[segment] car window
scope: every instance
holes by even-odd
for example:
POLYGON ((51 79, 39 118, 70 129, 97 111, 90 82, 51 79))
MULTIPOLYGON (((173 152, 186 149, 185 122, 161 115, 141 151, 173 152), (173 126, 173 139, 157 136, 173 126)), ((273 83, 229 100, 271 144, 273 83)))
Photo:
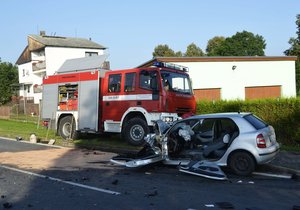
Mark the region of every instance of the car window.
POLYGON ((202 132, 212 131, 212 129, 215 119, 203 119, 201 123, 197 123, 194 127, 193 129, 194 131, 204 133, 202 132))
POLYGON ((254 127, 258 130, 264 128, 268 126, 268 124, 267 124, 262 120, 255 116, 251 114, 249 115, 244 116, 244 120, 245 119, 254 127))

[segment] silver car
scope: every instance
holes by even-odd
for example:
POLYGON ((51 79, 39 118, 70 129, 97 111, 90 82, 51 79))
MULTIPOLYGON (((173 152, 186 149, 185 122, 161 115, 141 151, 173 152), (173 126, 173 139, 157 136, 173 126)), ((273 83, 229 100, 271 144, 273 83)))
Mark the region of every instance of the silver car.
POLYGON ((269 162, 275 157, 279 150, 279 144, 277 143, 274 128, 266 123, 261 119, 250 113, 218 113, 216 114, 208 114, 195 116, 175 122, 171 126, 161 121, 157 121, 155 125, 155 134, 150 134, 145 138, 146 144, 142 150, 134 157, 118 156, 113 158, 112 162, 130 167, 138 167, 160 161, 169 165, 179 165, 179 171, 204 177, 222 180, 228 179, 219 166, 228 166, 236 175, 248 175, 252 173, 258 164, 264 164, 269 162))

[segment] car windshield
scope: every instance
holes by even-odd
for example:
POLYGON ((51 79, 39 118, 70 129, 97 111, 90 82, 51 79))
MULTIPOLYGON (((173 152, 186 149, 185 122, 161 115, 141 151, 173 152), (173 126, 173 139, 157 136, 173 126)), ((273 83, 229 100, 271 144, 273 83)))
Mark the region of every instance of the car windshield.
POLYGON ((258 130, 264 128, 268 126, 268 124, 267 124, 262 120, 255 116, 251 114, 249 115, 244 116, 244 120, 245 119, 253 126, 258 130))
POLYGON ((168 89, 170 91, 182 93, 187 94, 192 94, 192 91, 190 79, 187 74, 165 71, 161 71, 162 80, 164 87, 168 89))

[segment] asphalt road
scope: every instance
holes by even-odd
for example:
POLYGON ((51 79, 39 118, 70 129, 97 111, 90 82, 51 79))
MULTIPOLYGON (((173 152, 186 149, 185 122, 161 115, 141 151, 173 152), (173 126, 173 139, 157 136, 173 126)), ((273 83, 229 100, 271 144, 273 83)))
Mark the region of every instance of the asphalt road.
MULTIPOLYGON (((229 181, 216 181, 181 173, 175 168, 159 165, 137 169, 129 169, 113 165, 107 159, 103 159, 99 155, 99 160, 91 164, 97 164, 98 168, 79 168, 72 170, 61 168, 52 168, 48 170, 34 170, 18 168, 13 165, 0 165, 0 208, 21 209, 126 209, 134 210, 139 209, 199 209, 220 209, 231 206, 233 209, 270 210, 292 209, 294 205, 300 205, 300 182, 296 180, 273 178, 261 176, 238 177, 228 173, 229 181)), ((0 152, 8 151, 15 152, 50 148, 41 146, 5 140, 0 140, 0 152)))

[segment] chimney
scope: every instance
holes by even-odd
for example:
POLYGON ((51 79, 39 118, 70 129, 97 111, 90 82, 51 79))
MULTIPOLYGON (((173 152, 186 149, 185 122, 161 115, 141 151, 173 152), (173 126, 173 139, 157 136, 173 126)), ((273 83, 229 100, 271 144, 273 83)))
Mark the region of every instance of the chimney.
POLYGON ((40 31, 40 36, 45 36, 46 34, 46 32, 44 31, 40 31))

